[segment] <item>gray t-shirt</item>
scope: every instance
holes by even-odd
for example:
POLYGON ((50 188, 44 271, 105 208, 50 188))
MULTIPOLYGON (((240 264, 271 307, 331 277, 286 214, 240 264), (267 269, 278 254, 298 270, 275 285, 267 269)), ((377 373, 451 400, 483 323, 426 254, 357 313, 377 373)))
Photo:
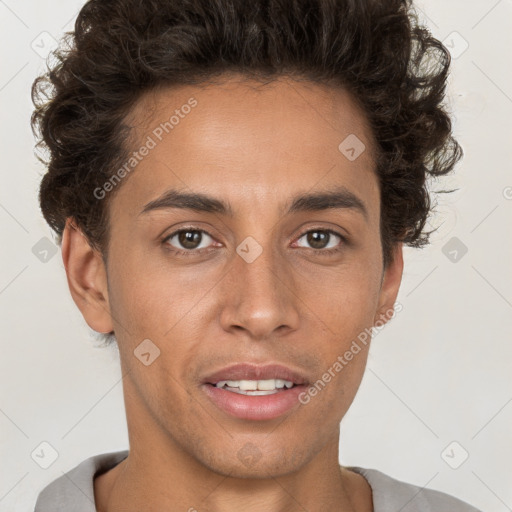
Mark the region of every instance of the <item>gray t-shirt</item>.
MULTIPOLYGON (((96 512, 93 483, 95 475, 108 471, 127 457, 129 450, 122 450, 98 455, 88 458, 71 470, 47 485, 40 493, 36 503, 34 512, 96 512)), ((347 468, 360 474, 367 480, 372 490, 374 512, 482 512, 460 500, 441 492, 422 488, 396 480, 376 470, 356 467, 347 468)))

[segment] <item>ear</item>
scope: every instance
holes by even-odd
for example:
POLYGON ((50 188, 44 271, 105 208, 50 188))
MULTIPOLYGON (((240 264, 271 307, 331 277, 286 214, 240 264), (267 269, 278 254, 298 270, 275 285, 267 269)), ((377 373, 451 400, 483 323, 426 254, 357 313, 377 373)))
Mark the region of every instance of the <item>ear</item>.
POLYGON ((63 262, 66 272, 68 284, 73 300, 81 312, 87 324, 94 330, 101 333, 108 333, 113 331, 113 325, 109 306, 106 269, 100 252, 91 247, 86 237, 74 223, 73 218, 68 218, 63 232, 61 245, 63 262))
POLYGON ((391 260, 384 272, 382 279, 378 305, 374 323, 378 322, 378 325, 385 325, 393 315, 395 302, 399 290, 403 272, 403 243, 396 243, 393 248, 391 260))

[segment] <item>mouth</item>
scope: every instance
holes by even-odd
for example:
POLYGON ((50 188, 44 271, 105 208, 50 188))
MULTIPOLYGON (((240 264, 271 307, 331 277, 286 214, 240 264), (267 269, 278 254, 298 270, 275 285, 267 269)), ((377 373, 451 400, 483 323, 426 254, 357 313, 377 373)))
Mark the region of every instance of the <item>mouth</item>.
POLYGON ((219 371, 204 379, 202 387, 206 394, 217 407, 229 415, 244 419, 257 420, 273 419, 283 414, 298 404, 299 394, 306 389, 308 382, 303 374, 281 365, 256 366, 248 364, 239 364, 219 371))

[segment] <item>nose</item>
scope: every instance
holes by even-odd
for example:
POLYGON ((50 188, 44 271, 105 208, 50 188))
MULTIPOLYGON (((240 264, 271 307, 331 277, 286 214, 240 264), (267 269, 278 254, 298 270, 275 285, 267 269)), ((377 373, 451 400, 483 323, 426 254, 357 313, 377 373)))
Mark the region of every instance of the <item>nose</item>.
POLYGON ((296 293, 291 267, 278 252, 264 249, 261 253, 252 261, 241 256, 237 253, 234 257, 230 270, 224 281, 224 302, 222 306, 221 319, 222 327, 227 331, 243 331, 255 340, 263 340, 267 338, 272 338, 298 328, 300 316, 298 308, 300 301, 296 293))

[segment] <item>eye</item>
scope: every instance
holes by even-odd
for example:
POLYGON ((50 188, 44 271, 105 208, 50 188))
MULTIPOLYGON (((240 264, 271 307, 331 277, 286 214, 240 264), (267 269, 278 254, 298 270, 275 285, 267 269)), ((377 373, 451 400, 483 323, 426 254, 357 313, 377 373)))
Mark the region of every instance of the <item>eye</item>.
MULTIPOLYGON (((205 231, 201 229, 191 227, 178 230, 165 237, 161 242, 165 245, 170 246, 171 250, 175 255, 192 256, 211 250, 211 241, 214 241, 213 237, 205 231)), ((329 255, 341 251, 348 242, 346 238, 338 232, 328 229, 314 229, 306 232, 297 239, 299 241, 304 238, 309 247, 299 244, 297 246, 312 250, 318 254, 325 255, 329 255), (336 242, 337 237, 342 243, 336 242)))
POLYGON ((162 242, 168 244, 175 249, 172 251, 178 254, 187 254, 193 252, 202 252, 208 245, 201 247, 202 243, 209 238, 210 240, 214 240, 206 231, 198 229, 189 228, 185 228, 174 232, 167 236, 162 242))
MULTIPOLYGON (((311 230, 303 234, 298 240, 305 238, 311 249, 324 253, 331 253, 339 251, 343 248, 343 244, 337 243, 335 237, 333 240, 333 235, 341 241, 346 243, 346 238, 342 235, 332 230, 326 229, 314 229, 316 230, 311 230)), ((299 244, 299 248, 304 246, 299 244)))

